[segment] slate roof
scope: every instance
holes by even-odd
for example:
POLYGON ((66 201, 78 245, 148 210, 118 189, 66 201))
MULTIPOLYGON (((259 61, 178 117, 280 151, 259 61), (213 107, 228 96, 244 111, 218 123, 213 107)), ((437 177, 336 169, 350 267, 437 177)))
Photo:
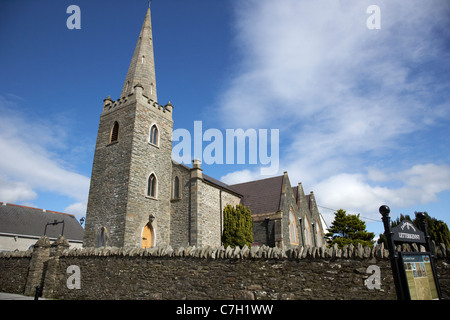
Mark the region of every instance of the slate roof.
POLYGON ((203 174, 203 179, 222 188, 229 191, 239 195, 243 195, 242 194, 232 187, 218 180, 207 175, 203 174))
POLYGON ((278 211, 280 203, 283 179, 283 175, 275 177, 259 180, 238 184, 229 186, 234 190, 243 195, 242 201, 242 205, 250 207, 252 214, 274 213, 278 211))
MULTIPOLYGON (((0 233, 38 237, 44 236, 45 224, 56 221, 64 221, 64 237, 70 241, 83 241, 84 229, 73 215, 52 211, 17 205, 11 204, 5 204, 0 202, 0 233)), ((57 225, 48 225, 47 228, 46 235, 50 238, 57 238, 61 233, 63 225, 62 223, 57 225)))

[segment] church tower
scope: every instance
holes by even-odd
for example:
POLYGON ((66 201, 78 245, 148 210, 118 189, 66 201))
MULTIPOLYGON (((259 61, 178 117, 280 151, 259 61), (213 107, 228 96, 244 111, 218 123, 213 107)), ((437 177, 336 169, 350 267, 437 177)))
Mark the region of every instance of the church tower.
POLYGON ((172 112, 173 108, 170 102, 164 106, 159 105, 157 100, 156 82, 150 7, 148 9, 119 99, 115 102, 109 97, 105 99, 100 119, 92 172, 85 227, 84 246, 89 247, 112 246, 131 248, 132 247, 149 247, 157 245, 168 245, 170 241, 170 203, 172 172, 172 137, 173 127, 172 112))

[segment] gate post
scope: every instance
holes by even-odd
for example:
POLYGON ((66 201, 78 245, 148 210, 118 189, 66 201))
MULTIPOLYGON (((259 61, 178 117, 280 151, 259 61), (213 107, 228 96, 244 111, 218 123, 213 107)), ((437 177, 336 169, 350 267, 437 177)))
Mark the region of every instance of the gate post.
POLYGON ((49 260, 50 254, 50 241, 48 237, 42 236, 35 244, 33 250, 29 267, 29 270, 24 292, 25 295, 29 296, 33 296, 38 286, 42 289, 43 280, 42 278, 44 273, 45 263, 49 260))
POLYGON ((389 253, 389 257, 391 265, 397 297, 398 300, 403 300, 405 299, 401 282, 398 261, 399 257, 397 251, 395 250, 395 246, 393 238, 393 233, 391 229, 390 218, 389 214, 391 209, 386 205, 382 205, 379 209, 380 214, 382 215, 382 219, 384 226, 385 231, 384 234, 386 236, 389 253))

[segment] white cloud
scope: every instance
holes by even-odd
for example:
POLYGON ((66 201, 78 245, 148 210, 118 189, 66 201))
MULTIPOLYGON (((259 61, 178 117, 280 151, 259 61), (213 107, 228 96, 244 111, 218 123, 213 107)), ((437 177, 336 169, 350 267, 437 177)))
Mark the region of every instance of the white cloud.
POLYGON ((11 202, 35 200, 40 191, 48 191, 80 201, 86 201, 89 187, 89 178, 68 169, 57 152, 65 149, 67 131, 56 123, 52 123, 47 119, 33 118, 13 110, 16 106, 13 101, 0 97, 0 128, 0 150, 2 150, 2 157, 0 157, 0 175, 3 181, 0 191, 0 196, 10 199, 5 201, 11 202))
POLYGON ((396 173, 390 174, 380 171, 375 174, 373 170, 369 170, 366 174, 336 174, 329 178, 322 181, 315 186, 316 197, 321 205, 335 209, 340 208, 354 212, 358 212, 364 215, 379 220, 378 209, 380 205, 387 204, 397 207, 408 207, 415 204, 423 204, 432 202, 437 200, 437 196, 441 191, 450 190, 450 166, 446 165, 426 164, 424 165, 416 165, 409 169, 396 173), (374 184, 373 181, 378 182, 382 181, 385 185, 374 184))
POLYGON ((64 212, 67 213, 75 215, 78 218, 85 217, 86 215, 87 206, 87 202, 78 202, 70 205, 64 209, 64 212))
MULTIPOLYGON (((381 9, 381 30, 369 30, 366 26, 367 8, 373 1, 346 1, 250 0, 236 4, 235 47, 242 58, 221 97, 219 113, 226 127, 280 128, 280 171, 287 170, 292 183, 303 182, 306 191, 313 189, 321 205, 333 208, 342 208, 367 214, 378 213, 378 206, 384 203, 405 206, 436 201, 440 192, 450 189, 447 165, 441 165, 447 160, 438 157, 419 160, 414 151, 426 148, 434 141, 433 125, 450 126, 450 81, 446 75, 450 69, 448 48, 450 7, 446 1, 376 1, 381 9), (428 135, 419 139, 426 145, 416 145, 419 134, 428 135)), ((241 182, 260 178, 255 171, 244 170, 227 174, 221 181, 241 182)))
POLYGON ((10 203, 14 203, 26 201, 33 200, 37 198, 37 194, 27 183, 15 181, 10 181, 0 175, 0 198, 2 202, 10 203))
POLYGON ((422 2, 406 5, 401 1, 386 3, 382 8, 383 25, 381 30, 369 30, 366 26, 366 9, 371 1, 353 1, 346 3, 335 1, 305 1, 289 0, 271 1, 257 1, 238 2, 236 13, 237 45, 243 57, 243 62, 237 67, 235 76, 222 96, 223 120, 238 127, 244 126, 253 127, 277 124, 283 121, 306 123, 311 121, 328 126, 337 120, 344 121, 349 128, 349 134, 376 130, 365 121, 372 119, 371 124, 380 122, 380 118, 388 122, 389 131, 402 132, 409 129, 422 114, 422 104, 409 97, 410 92, 423 91, 423 85, 431 81, 439 84, 438 80, 431 80, 425 72, 411 77, 417 63, 436 58, 438 49, 432 46, 429 50, 423 50, 428 44, 437 43, 430 34, 438 21, 446 18, 445 14, 437 15, 438 4, 435 8, 422 2), (243 110, 253 117, 240 117, 243 110))
POLYGON ((220 178, 220 182, 221 181, 229 185, 230 185, 251 181, 261 179, 260 174, 260 170, 250 171, 252 170, 244 169, 246 170, 237 171, 229 173, 226 175, 220 178))
POLYGON ((238 2, 236 10, 237 33, 236 47, 240 49, 243 59, 222 98, 221 111, 225 124, 237 127, 269 128, 281 128, 280 137, 283 144, 289 143, 283 155, 284 166, 289 172, 304 169, 311 180, 321 179, 354 165, 353 161, 365 152, 372 152, 396 146, 395 138, 417 130, 421 121, 428 122, 439 117, 407 94, 422 87, 422 80, 408 80, 408 61, 424 59, 426 51, 410 51, 412 38, 427 35, 428 26, 419 30, 402 27, 398 35, 392 26, 399 20, 408 22, 412 19, 423 20, 427 13, 410 7, 404 8, 398 3, 382 10, 383 19, 382 30, 368 30, 366 26, 366 8, 371 3, 362 1, 346 3, 334 1, 297 1, 293 0, 271 1, 257 1, 238 2), (385 10, 398 15, 395 19, 385 10), (242 117, 243 112, 252 117, 242 117))

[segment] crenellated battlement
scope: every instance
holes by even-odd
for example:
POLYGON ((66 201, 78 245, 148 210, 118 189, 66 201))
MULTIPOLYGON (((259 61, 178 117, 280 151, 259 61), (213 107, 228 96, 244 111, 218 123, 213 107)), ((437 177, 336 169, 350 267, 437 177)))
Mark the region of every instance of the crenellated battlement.
POLYGON ((125 96, 121 97, 115 101, 109 96, 104 100, 103 113, 111 112, 123 106, 129 105, 131 103, 135 102, 139 102, 145 106, 151 108, 160 112, 167 117, 172 118, 173 106, 170 101, 166 105, 161 105, 157 102, 145 95, 142 85, 138 84, 134 87, 134 91, 129 94, 125 96))

